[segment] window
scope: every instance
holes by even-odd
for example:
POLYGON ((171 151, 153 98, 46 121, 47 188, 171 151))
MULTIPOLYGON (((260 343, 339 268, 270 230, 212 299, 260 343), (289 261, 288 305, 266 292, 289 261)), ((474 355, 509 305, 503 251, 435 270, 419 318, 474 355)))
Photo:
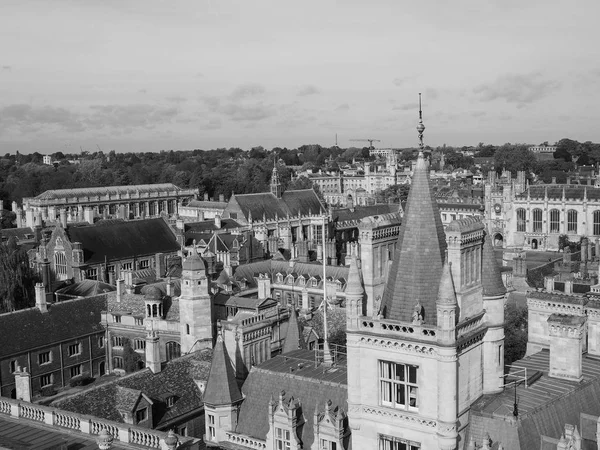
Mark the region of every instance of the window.
POLYGON ((320 439, 320 444, 319 449, 322 450, 337 450, 337 445, 335 442, 327 440, 328 439, 320 439))
POLYGON ((180 344, 176 342, 167 342, 166 347, 166 360, 169 361, 175 358, 177 358, 181 356, 181 351, 180 344))
POLYGON ((144 408, 137 411, 136 412, 136 420, 138 423, 147 420, 148 416, 148 413, 147 408, 144 408))
POLYGON ((116 357, 113 357, 113 367, 116 369, 122 369, 124 366, 123 358, 118 356, 114 356, 116 357))
POLYGON ((189 335, 190 333, 190 325, 188 324, 186 324, 186 334, 189 335))
POLYGON ((540 209, 535 209, 532 211, 533 221, 533 232, 541 232, 542 230, 542 210, 540 209))
POLYGON ((179 428, 177 434, 179 434, 181 436, 187 436, 187 426, 183 426, 179 428))
POLYGON ((38 364, 43 365, 41 364, 46 364, 51 362, 51 352, 49 351, 41 353, 38 354, 38 364))
POLYGON ((17 360, 13 360, 11 361, 10 362, 10 373, 12 373, 16 372, 17 366, 17 360))
POLYGON ((175 403, 175 396, 170 396, 166 398, 166 406, 168 407, 172 407, 175 403))
POLYGON ((135 339, 134 342, 134 350, 145 350, 146 346, 146 341, 143 339, 135 339))
POLYGON ((53 378, 52 374, 45 374, 47 375, 42 375, 40 378, 40 386, 43 387, 53 384, 53 378))
POLYGON ((76 366, 70 367, 70 374, 71 378, 81 375, 81 366, 80 365, 76 366))
POLYGON ((141 269, 145 269, 149 268, 150 264, 148 259, 144 259, 146 260, 140 260, 139 267, 141 269))
POLYGON ((135 325, 138 326, 143 326, 143 318, 139 318, 137 317, 133 320, 135 320, 135 325))
POLYGON ((553 208, 550 212, 550 233, 559 233, 560 227, 560 214, 559 210, 553 208))
POLYGON ((98 348, 104 348, 105 343, 105 339, 104 336, 99 336, 97 341, 98 345, 98 348))
POLYGON ((417 375, 418 367, 406 364, 402 364, 386 361, 380 361, 380 397, 381 403, 385 406, 404 409, 415 410, 418 408, 418 394, 417 375))
POLYGON ((517 218, 517 232, 525 232, 526 230, 526 211, 522 208, 520 208, 516 210, 517 218))
POLYGON ((77 355, 78 355, 81 353, 81 349, 80 344, 76 343, 76 344, 69 345, 67 351, 68 349, 68 355, 71 357, 77 355))
POLYGON ((122 347, 124 343, 124 338, 119 336, 114 336, 113 339, 113 346, 118 347, 122 347))
POLYGON ((570 233, 577 233, 577 211, 573 210, 569 210, 567 213, 567 232, 570 233))
POLYGON ((107 273, 113 273, 114 276, 115 270, 115 265, 108 265, 106 269, 107 273))
POLYGON ((67 275, 67 262, 66 257, 64 252, 56 252, 54 256, 55 261, 55 271, 58 279, 64 279, 67 275))
POLYGON ((113 322, 116 323, 121 323, 121 316, 117 315, 113 315, 113 322))
POLYGON ((132 262, 126 262, 128 263, 123 263, 121 266, 121 270, 132 270, 133 264, 132 266, 132 262))
POLYGON ((397 438, 389 436, 379 435, 379 450, 421 450, 420 444, 415 442, 397 438))
POLYGON ((594 211, 593 216, 593 234, 596 235, 600 235, 600 211, 594 211))
POLYGON ((90 268, 85 271, 86 275, 86 279, 93 280, 97 280, 98 278, 98 269, 96 268, 90 268))
POLYGON ((281 428, 275 427, 275 450, 291 450, 290 434, 290 430, 284 430, 281 428))
POLYGON ((210 414, 208 414, 208 433, 209 439, 214 440, 216 435, 215 430, 215 419, 214 415, 210 414))

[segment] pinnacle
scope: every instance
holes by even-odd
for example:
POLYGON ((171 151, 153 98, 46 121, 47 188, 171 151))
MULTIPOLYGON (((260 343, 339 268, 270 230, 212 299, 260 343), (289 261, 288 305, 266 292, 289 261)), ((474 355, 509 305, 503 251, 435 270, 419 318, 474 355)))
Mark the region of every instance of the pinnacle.
POLYGON ((439 287, 437 303, 439 304, 456 305, 457 301, 452 275, 451 270, 451 263, 447 261, 444 265, 439 287))
POLYGON ((486 234, 483 247, 482 256, 482 278, 483 296, 494 296, 503 295, 506 293, 506 289, 503 283, 500 271, 495 257, 490 235, 486 234))
POLYGON ((345 291, 346 295, 364 295, 364 290, 361 281, 360 272, 358 268, 357 261, 355 255, 351 259, 348 277, 348 282, 345 291))

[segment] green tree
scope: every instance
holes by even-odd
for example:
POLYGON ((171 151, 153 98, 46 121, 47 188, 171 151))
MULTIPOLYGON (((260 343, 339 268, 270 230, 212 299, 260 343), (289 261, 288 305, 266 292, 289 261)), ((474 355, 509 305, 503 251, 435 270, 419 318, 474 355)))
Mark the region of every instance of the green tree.
POLYGON ((496 170, 508 170, 514 174, 518 171, 537 172, 539 169, 534 153, 529 150, 525 144, 513 144, 507 143, 498 148, 494 155, 494 159, 496 170))
POLYGON ((525 355, 527 346, 528 330, 528 311, 526 306, 518 306, 514 304, 508 304, 505 310, 505 349, 504 351, 505 365, 509 365, 518 360, 522 359, 525 355))
POLYGON ((9 312, 33 306, 35 302, 34 285, 37 280, 36 275, 30 267, 27 254, 23 248, 18 247, 15 238, 11 237, 6 244, 0 244, 0 313, 9 312))

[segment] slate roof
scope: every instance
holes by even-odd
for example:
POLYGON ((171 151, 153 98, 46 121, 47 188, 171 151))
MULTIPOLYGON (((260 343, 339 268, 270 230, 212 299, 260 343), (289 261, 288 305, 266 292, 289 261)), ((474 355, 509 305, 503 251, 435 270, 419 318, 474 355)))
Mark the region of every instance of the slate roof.
POLYGON ((229 356, 221 335, 218 335, 216 344, 213 350, 213 356, 208 379, 206 386, 204 398, 205 403, 214 406, 233 404, 242 400, 242 396, 236 380, 234 370, 229 356))
POLYGON ((395 255, 385 288, 381 305, 383 316, 387 319, 403 321, 410 321, 416 302, 420 303, 424 310, 424 319, 426 323, 435 324, 437 315, 436 302, 446 247, 445 235, 437 203, 434 198, 429 179, 428 165, 421 153, 416 164, 412 183, 399 233, 395 255))
POLYGON ((30 308, 0 315, 0 360, 10 355, 22 353, 38 348, 48 346, 60 341, 70 340, 81 336, 104 331, 101 325, 101 311, 106 310, 106 295, 98 296, 71 300, 50 304, 48 304, 48 313, 41 313, 38 308, 30 308))
POLYGON ((109 261, 119 260, 147 255, 153 255, 157 253, 167 253, 176 252, 181 248, 168 224, 161 217, 156 219, 138 220, 115 223, 104 225, 77 227, 67 227, 67 233, 71 242, 81 242, 84 253, 84 263, 89 264, 105 263, 105 258, 109 261))
POLYGON ((184 207, 191 207, 209 209, 219 209, 223 210, 227 206, 227 202, 212 201, 200 200, 192 200, 187 203, 184 207))
POLYGON ((28 227, 23 228, 6 228, 0 230, 0 236, 4 239, 8 240, 12 237, 15 237, 17 240, 17 242, 25 240, 34 240, 34 231, 28 227), (29 235, 30 237, 26 237, 29 235))
POLYGON ((303 332, 302 327, 298 320, 296 309, 293 306, 290 313, 286 335, 281 354, 286 354, 294 351, 300 349, 306 348, 306 342, 303 337, 303 332))
POLYGON ((375 204, 377 205, 360 206, 356 206, 353 211, 349 208, 334 209, 332 212, 332 222, 338 222, 342 223, 348 221, 359 220, 366 217, 388 214, 398 213, 400 206, 399 204, 375 204))
POLYGON ((313 423, 315 409, 318 405, 319 411, 324 410, 324 404, 328 399, 332 401, 332 408, 339 407, 347 411, 347 373, 346 368, 340 366, 324 371, 323 366, 315 366, 315 357, 313 351, 305 350, 298 350, 284 355, 278 355, 260 365, 252 368, 242 388, 245 398, 241 405, 238 422, 235 432, 265 440, 269 428, 268 419, 268 404, 271 398, 277 400, 281 391, 285 391, 285 399, 293 397, 301 402, 302 413, 306 422, 302 429, 302 436, 303 448, 311 448, 314 440, 314 430, 313 423))
MULTIPOLYGON (((105 311, 117 314, 130 314, 136 317, 145 317, 146 313, 145 308, 145 294, 148 289, 155 288, 159 289, 163 296, 162 300, 164 319, 170 321, 179 321, 180 315, 179 304, 179 300, 176 296, 172 297, 166 296, 166 282, 161 282, 149 285, 143 287, 140 294, 132 294, 122 293, 120 303, 117 299, 116 292, 107 293, 107 299, 105 311)), ((180 280, 173 280, 175 295, 179 295, 180 289, 180 280)))
POLYGON ((116 287, 110 284, 102 282, 102 281, 85 279, 79 282, 71 284, 54 292, 60 296, 84 297, 93 296, 114 291, 115 291, 116 287))
POLYGON ((154 402, 153 411, 154 427, 159 427, 178 417, 189 413, 203 406, 203 397, 194 380, 207 380, 210 370, 212 351, 204 349, 173 360, 165 364, 161 372, 155 374, 148 368, 105 384, 84 391, 61 400, 55 401, 52 405, 64 410, 93 416, 123 423, 118 407, 121 402, 120 397, 124 392, 140 391, 154 402), (166 398, 175 395, 175 403, 169 409, 166 405, 166 398))
POLYGON ((295 190, 285 191, 280 199, 270 192, 264 193, 234 195, 230 201, 235 201, 241 209, 246 219, 248 219, 250 214, 253 221, 262 220, 263 216, 268 220, 274 220, 276 216, 281 220, 288 216, 293 217, 300 215, 305 216, 311 214, 319 214, 326 210, 313 189, 306 189, 304 190, 295 190))
POLYGON ((144 193, 149 193, 169 191, 182 191, 182 189, 171 183, 165 183, 161 184, 126 185, 103 187, 98 187, 78 188, 66 189, 48 190, 33 198, 37 200, 64 199, 89 196, 91 197, 122 194, 121 195, 144 193))
POLYGON ((482 258, 482 278, 483 296, 494 296, 503 295, 506 293, 506 289, 502 281, 502 277, 500 271, 494 252, 491 241, 491 236, 486 234, 484 242, 482 258))
POLYGON ((542 441, 542 436, 559 439, 566 423, 580 426, 580 413, 600 416, 600 360, 584 354, 582 361, 583 379, 581 383, 548 377, 550 353, 547 349, 513 363, 513 367, 526 368, 529 377, 536 372, 541 372, 541 377, 526 388, 522 382, 517 389, 519 416, 515 423, 513 414, 514 388, 508 388, 500 394, 484 396, 472 406, 470 413, 470 421, 465 439, 468 443, 472 435, 477 443, 481 443, 484 432, 488 432, 493 442, 500 442, 507 449, 522 450, 539 449, 542 441))
POLYGON ((545 198, 546 190, 549 199, 556 200, 562 199, 563 191, 564 191, 566 199, 583 200, 585 194, 590 201, 596 201, 600 200, 600 189, 593 186, 573 185, 560 185, 550 184, 548 185, 535 185, 531 186, 522 193, 516 195, 516 198, 521 199, 526 199, 528 195, 533 199, 545 198))

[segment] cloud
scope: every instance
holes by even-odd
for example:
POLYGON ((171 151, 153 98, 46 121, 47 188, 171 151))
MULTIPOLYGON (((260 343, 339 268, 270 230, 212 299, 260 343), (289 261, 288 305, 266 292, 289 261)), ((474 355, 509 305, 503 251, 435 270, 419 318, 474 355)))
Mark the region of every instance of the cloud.
POLYGON ((397 77, 392 80, 392 83, 396 86, 400 87, 405 85, 417 78, 417 75, 409 75, 411 76, 397 77))
POLYGON ((222 127, 222 123, 221 119, 217 118, 213 118, 215 119, 211 119, 203 126, 198 127, 202 130, 214 130, 219 129, 222 127))
POLYGON ((255 83, 248 83, 239 86, 235 88, 233 92, 231 93, 230 98, 235 101, 240 100, 246 99, 252 97, 260 96, 266 92, 265 87, 259 84, 255 83))
POLYGON ((418 111, 419 105, 418 103, 410 103, 406 104, 393 107, 392 110, 399 111, 407 111, 411 110, 418 111))
POLYGON ((321 92, 319 88, 313 85, 306 85, 301 87, 300 87, 297 93, 297 96, 306 96, 319 94, 321 92))
POLYGON ((174 121, 180 112, 178 108, 174 107, 168 107, 146 104, 139 104, 121 105, 111 104, 109 105, 94 105, 90 106, 92 113, 85 118, 85 123, 92 128, 97 129, 108 127, 115 129, 123 129, 128 127, 137 128, 153 129, 157 126, 174 121))
POLYGON ((530 74, 507 74, 500 77, 492 83, 484 84, 474 88, 473 92, 481 97, 481 101, 493 101, 498 99, 502 99, 509 103, 515 103, 519 107, 535 102, 547 96, 560 88, 561 83, 557 81, 543 79, 541 73, 534 73, 530 74))
POLYGON ((40 131, 44 129, 61 129, 71 132, 77 132, 84 131, 84 127, 80 116, 69 111, 67 109, 47 106, 36 108, 26 104, 13 104, 0 109, 0 132, 4 130, 11 130, 23 133, 28 133, 40 131))
POLYGON ((434 100, 438 98, 439 96, 439 92, 435 89, 430 88, 425 90, 424 96, 425 96, 429 99, 434 100))
POLYGON ((221 99, 217 97, 204 97, 203 99, 210 112, 222 114, 232 120, 237 121, 259 121, 275 115, 275 110, 271 105, 266 105, 262 102, 247 103, 233 102, 222 103, 221 99))
POLYGON ((187 99, 181 96, 169 96, 171 97, 166 97, 166 100, 170 102, 177 103, 182 103, 187 101, 187 99))
POLYGON ((336 109, 335 107, 335 111, 347 111, 351 108, 350 107, 347 103, 346 103, 339 105, 336 109))
POLYGON ((204 74, 200 72, 197 72, 195 76, 199 78, 204 78, 204 74))
POLYGON ((137 91, 137 93, 144 94, 146 94, 148 92, 147 89, 141 89, 137 91))
POLYGON ((11 72, 12 70, 12 66, 8 65, 4 65, 1 67, 2 71, 4 71, 11 72))

